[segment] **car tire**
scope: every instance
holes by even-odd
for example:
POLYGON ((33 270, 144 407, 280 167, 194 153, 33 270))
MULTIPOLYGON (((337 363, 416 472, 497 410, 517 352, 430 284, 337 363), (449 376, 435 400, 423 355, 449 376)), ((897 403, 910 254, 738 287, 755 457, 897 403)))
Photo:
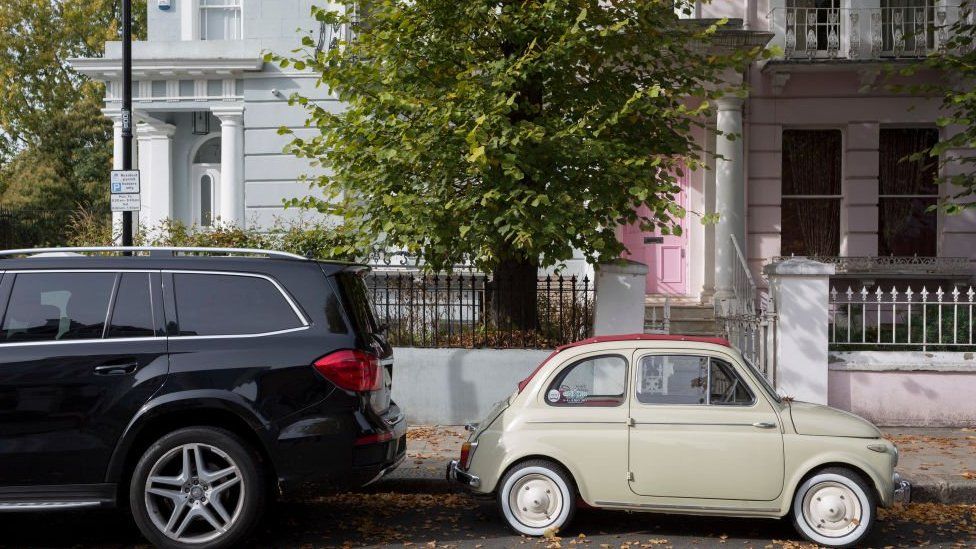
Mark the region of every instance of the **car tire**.
POLYGON ((266 489, 259 460, 251 448, 231 431, 209 427, 192 427, 178 430, 164 436, 147 448, 133 470, 129 490, 129 504, 135 523, 143 534, 154 546, 167 549, 217 549, 236 546, 245 540, 258 522, 266 506, 266 489))
POLYGON ((821 546, 836 548, 857 547, 870 532, 876 520, 876 500, 873 489, 855 472, 845 468, 831 467, 818 471, 804 480, 795 493, 791 513, 795 529, 805 538, 821 546))
POLYGON ((559 465, 547 460, 527 460, 512 467, 501 480, 497 494, 497 502, 501 513, 510 527, 517 533, 532 536, 540 536, 564 530, 570 523, 575 513, 577 495, 574 483, 569 474, 559 465))

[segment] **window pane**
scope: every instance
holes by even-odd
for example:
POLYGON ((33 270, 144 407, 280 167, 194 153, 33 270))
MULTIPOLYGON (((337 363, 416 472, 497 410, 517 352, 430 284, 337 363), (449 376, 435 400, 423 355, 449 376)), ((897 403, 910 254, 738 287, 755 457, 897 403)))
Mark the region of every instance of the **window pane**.
POLYGON ((731 365, 716 359, 711 359, 709 389, 709 404, 716 405, 750 405, 754 400, 750 392, 742 380, 735 372, 731 365))
POLYGON ((784 130, 782 138, 782 168, 783 174, 782 195, 841 195, 841 175, 842 139, 840 130, 784 130))
POLYGON ((233 40, 241 38, 241 20, 239 0, 201 0, 200 7, 201 19, 200 23, 201 35, 202 40, 233 40))
POLYGON ((881 197, 879 201, 879 255, 908 256, 916 255, 933 257, 937 255, 937 213, 927 209, 937 203, 937 198, 903 198, 881 197))
POLYGON ((627 367, 627 361, 621 356, 602 356, 583 360, 563 369, 546 392, 546 401, 552 405, 575 406, 617 406, 624 401, 627 367))
POLYGON ((212 226, 213 200, 213 181, 211 175, 205 175, 201 178, 200 185, 200 202, 201 206, 200 219, 201 226, 212 226))
POLYGON ((2 328, 3 341, 9 342, 24 341, 46 341, 101 338, 110 299, 116 275, 112 273, 29 273, 16 276, 2 328))
POLYGON ((781 204, 781 255, 824 256, 839 256, 840 232, 840 199, 792 199, 784 197, 781 204))
POLYGON ((351 311, 348 311, 357 330, 361 333, 374 334, 378 332, 378 324, 375 317, 372 301, 370 300, 367 288, 362 278, 358 274, 346 272, 337 274, 336 277, 349 303, 351 311))
POLYGON ((262 278, 247 276, 197 274, 178 274, 173 275, 180 335, 240 335, 264 333, 300 327, 301 322, 285 298, 271 282, 262 278))
POLYGON ((707 357, 654 355, 642 358, 639 366, 637 396, 639 402, 647 404, 706 404, 708 361, 707 357))
POLYGON ((112 314, 108 337, 113 338, 144 337, 151 337, 155 335, 150 294, 150 279, 148 273, 124 273, 121 280, 112 314))
POLYGON ((937 159, 931 158, 915 161, 908 161, 907 156, 927 150, 938 142, 938 130, 932 129, 906 128, 908 129, 881 129, 879 142, 880 156, 879 174, 881 195, 938 195, 937 174, 937 159))

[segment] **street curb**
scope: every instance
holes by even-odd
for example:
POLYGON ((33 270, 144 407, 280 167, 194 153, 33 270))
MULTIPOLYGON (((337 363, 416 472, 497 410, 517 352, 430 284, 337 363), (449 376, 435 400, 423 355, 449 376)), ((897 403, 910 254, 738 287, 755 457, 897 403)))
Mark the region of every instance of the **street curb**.
POLYGON ((912 483, 911 503, 969 504, 976 504, 976 482, 968 481, 954 481, 936 478, 927 478, 917 483, 909 479, 912 483))
POLYGON ((411 494, 427 493, 438 494, 457 492, 463 491, 460 485, 453 484, 443 478, 421 478, 392 478, 384 479, 363 489, 366 491, 379 492, 393 492, 411 494))

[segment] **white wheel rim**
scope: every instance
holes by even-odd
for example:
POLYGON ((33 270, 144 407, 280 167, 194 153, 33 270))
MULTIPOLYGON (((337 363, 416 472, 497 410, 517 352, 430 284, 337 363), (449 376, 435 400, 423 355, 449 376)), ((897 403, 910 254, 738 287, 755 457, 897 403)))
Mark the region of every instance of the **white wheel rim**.
POLYGON ((563 509, 563 501, 562 492, 556 482, 546 476, 536 473, 530 473, 516 480, 510 491, 508 501, 511 512, 518 521, 531 528, 544 528, 552 524, 561 516, 563 509))
POLYGON ((860 500, 852 489, 838 482, 832 481, 825 481, 816 484, 809 489, 804 496, 801 509, 803 517, 811 529, 819 535, 829 538, 840 538, 848 535, 855 531, 861 524, 863 520, 863 512, 860 500))

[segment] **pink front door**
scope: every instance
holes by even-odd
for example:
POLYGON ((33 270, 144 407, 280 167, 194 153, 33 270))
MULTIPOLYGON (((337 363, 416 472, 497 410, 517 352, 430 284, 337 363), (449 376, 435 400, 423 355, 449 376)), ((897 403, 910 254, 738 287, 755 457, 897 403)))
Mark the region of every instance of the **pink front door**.
MULTIPOLYGON (((642 231, 637 224, 622 226, 620 232, 621 240, 627 249, 621 257, 644 263, 648 266, 646 294, 687 295, 687 274, 686 261, 688 240, 687 217, 679 222, 682 229, 682 236, 662 235, 660 231, 648 232, 642 231)), ((682 190, 675 198, 682 207, 686 206, 686 191, 688 184, 688 175, 686 170, 685 176, 678 179, 682 190)), ((643 215, 649 215, 649 211, 645 205, 638 211, 643 215)))

